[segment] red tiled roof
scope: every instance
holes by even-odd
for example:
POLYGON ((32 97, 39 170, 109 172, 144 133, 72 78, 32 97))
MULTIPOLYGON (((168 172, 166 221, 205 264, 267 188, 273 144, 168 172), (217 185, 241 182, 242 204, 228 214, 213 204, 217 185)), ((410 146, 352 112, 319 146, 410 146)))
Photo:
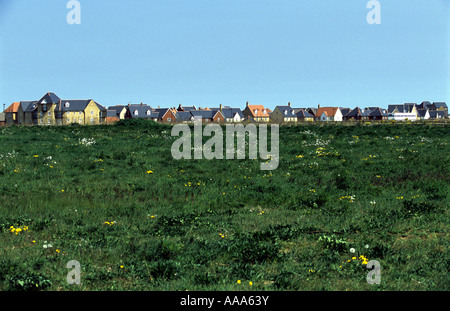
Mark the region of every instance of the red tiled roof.
POLYGON ((19 105, 20 107, 20 102, 15 102, 12 104, 7 108, 6 108, 4 112, 11 113, 11 112, 13 113, 17 113, 18 111, 19 105))

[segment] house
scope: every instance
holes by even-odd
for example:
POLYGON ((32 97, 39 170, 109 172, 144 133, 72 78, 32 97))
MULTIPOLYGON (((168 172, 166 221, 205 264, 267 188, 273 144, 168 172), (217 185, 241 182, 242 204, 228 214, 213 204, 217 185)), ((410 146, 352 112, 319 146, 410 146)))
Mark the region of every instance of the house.
POLYGON ((17 123, 17 115, 20 104, 20 102, 13 102, 9 107, 4 110, 5 116, 5 121, 6 125, 18 124, 17 123))
POLYGON ((314 121, 314 116, 307 112, 306 109, 300 109, 296 114, 298 123, 299 122, 310 122, 314 121))
POLYGON ((297 122, 298 120, 295 109, 291 108, 291 103, 289 102, 287 106, 276 106, 272 113, 270 115, 270 120, 276 123, 290 123, 297 122))
POLYGON ((345 120, 345 116, 353 110, 350 108, 348 108, 340 107, 341 112, 343 116, 343 120, 345 120))
POLYGON ((158 122, 167 123, 175 123, 176 121, 176 114, 177 112, 170 108, 156 108, 158 109, 154 109, 154 113, 157 113, 158 115, 157 120, 158 122))
POLYGON ((18 115, 18 124, 25 125, 36 125, 37 123, 37 114, 35 111, 37 106, 36 105, 36 101, 21 101, 19 107, 17 115, 18 115))
POLYGON ((387 113, 382 110, 381 108, 377 107, 369 107, 364 110, 363 114, 364 119, 374 121, 381 121, 387 119, 388 117, 387 113))
POLYGON ((430 119, 444 119, 445 117, 445 111, 431 110, 429 111, 430 119))
POLYGON ((194 117, 190 111, 178 111, 175 116, 176 116, 176 122, 179 123, 190 123, 194 121, 194 117))
POLYGON ((205 123, 215 122, 216 123, 221 123, 225 121, 224 115, 222 113, 219 109, 216 109, 212 110, 195 110, 190 111, 191 114, 194 119, 198 118, 202 118, 202 122, 205 123))
POLYGON ((116 117, 120 120, 126 119, 125 118, 125 117, 127 110, 127 106, 123 105, 114 105, 116 106, 111 106, 107 108, 108 112, 111 111, 110 116, 111 117, 116 117))
POLYGON ((3 113, 0 113, 0 127, 3 126, 7 125, 6 124, 6 115, 3 111, 3 113))
POLYGON ((349 112, 344 116, 343 115, 343 120, 348 121, 359 121, 363 119, 363 113, 359 107, 355 107, 354 109, 349 112))
POLYGON ((270 110, 265 108, 263 105, 250 105, 247 101, 246 106, 246 107, 243 111, 246 120, 248 120, 258 122, 269 122, 270 118, 270 110))
POLYGON ((330 121, 342 121, 343 119, 342 113, 339 107, 321 107, 319 106, 317 110, 315 115, 316 120, 321 121, 329 122, 330 121))
POLYGON ((127 106, 127 110, 125 114, 125 119, 149 119, 153 121, 157 122, 159 117, 159 113, 151 109, 151 107, 147 105, 141 105, 143 104, 139 105, 129 105, 127 106))
POLYGON ((444 111, 444 114, 445 118, 448 118, 448 108, 445 102, 433 102, 433 105, 436 107, 436 111, 444 111))
POLYGON ((408 120, 413 121, 418 119, 417 112, 416 104, 414 103, 406 103, 404 104, 388 105, 388 118, 392 120, 402 121, 403 120, 408 120))
POLYGON ((430 119, 430 115, 428 107, 427 109, 419 109, 417 110, 418 118, 422 120, 425 120, 430 119))
MULTIPOLYGON (((56 105, 55 112, 55 120, 57 125, 61 125, 75 123, 86 125, 102 124, 106 123, 107 109, 93 100, 89 99, 87 100, 62 100, 56 105)), ((47 123, 50 122, 48 118, 47 123)), ((39 115, 39 109, 38 112, 39 115)))
POLYGON ((47 92, 42 98, 37 101, 29 101, 19 102, 18 117, 20 117, 19 124, 30 125, 61 125, 74 123, 83 124, 100 124, 105 122, 107 109, 91 99, 87 100, 62 100, 55 94, 51 92, 47 92))
POLYGON ((244 114, 240 108, 231 108, 230 106, 226 106, 220 105, 219 108, 211 108, 211 110, 220 110, 223 116, 226 123, 230 123, 243 122, 245 118, 244 114))

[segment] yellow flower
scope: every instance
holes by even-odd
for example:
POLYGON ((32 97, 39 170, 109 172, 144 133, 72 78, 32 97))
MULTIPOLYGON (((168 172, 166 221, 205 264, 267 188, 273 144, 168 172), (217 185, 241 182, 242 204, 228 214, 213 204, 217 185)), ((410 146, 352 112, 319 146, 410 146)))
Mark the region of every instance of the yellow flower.
POLYGON ((241 280, 237 280, 237 284, 241 284, 241 280))
POLYGON ((55 250, 57 251, 55 252, 60 253, 60 250, 58 249, 55 250))
POLYGON ((39 157, 39 155, 35 155, 32 157, 37 158, 39 157))
POLYGON ((249 284, 251 287, 253 285, 252 281, 250 281, 249 284))
POLYGON ((147 173, 148 174, 153 174, 153 171, 152 170, 148 170, 147 173))
POLYGON ((120 269, 123 269, 125 267, 122 265, 120 265, 120 269))

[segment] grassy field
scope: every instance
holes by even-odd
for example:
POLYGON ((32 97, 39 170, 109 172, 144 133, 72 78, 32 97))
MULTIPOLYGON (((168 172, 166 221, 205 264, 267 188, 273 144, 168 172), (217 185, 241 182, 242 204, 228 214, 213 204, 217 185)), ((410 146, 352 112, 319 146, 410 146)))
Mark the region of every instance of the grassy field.
POLYGON ((169 126, 140 122, 121 122, 115 126, 13 127, 0 129, 0 290, 328 290, 448 290, 449 243, 450 128, 422 125, 304 125, 280 128, 280 164, 276 171, 260 171, 260 160, 173 160, 170 149, 174 139, 169 126), (81 285, 68 285, 66 278, 70 270, 65 266, 71 259, 81 263, 81 285), (369 271, 364 264, 375 259, 381 264, 381 283, 371 285, 365 280, 369 271))

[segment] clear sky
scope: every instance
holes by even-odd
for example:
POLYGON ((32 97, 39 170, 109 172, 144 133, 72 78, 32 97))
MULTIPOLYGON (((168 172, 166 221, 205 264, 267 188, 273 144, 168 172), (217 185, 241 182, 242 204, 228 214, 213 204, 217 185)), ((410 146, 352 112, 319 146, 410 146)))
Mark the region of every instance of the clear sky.
POLYGON ((368 0, 97 0, 81 0, 81 25, 67 24, 67 0, 0 0, 0 104, 8 106, 14 101, 36 100, 51 90, 64 99, 93 99, 105 106, 142 102, 153 107, 172 107, 180 105, 215 108, 220 104, 244 108, 246 101, 271 108, 291 102, 293 107, 333 106, 354 107, 378 106, 384 108, 393 103, 432 101, 450 101, 449 73, 450 53, 450 0, 381 0, 381 25, 369 25, 366 20, 368 0))

